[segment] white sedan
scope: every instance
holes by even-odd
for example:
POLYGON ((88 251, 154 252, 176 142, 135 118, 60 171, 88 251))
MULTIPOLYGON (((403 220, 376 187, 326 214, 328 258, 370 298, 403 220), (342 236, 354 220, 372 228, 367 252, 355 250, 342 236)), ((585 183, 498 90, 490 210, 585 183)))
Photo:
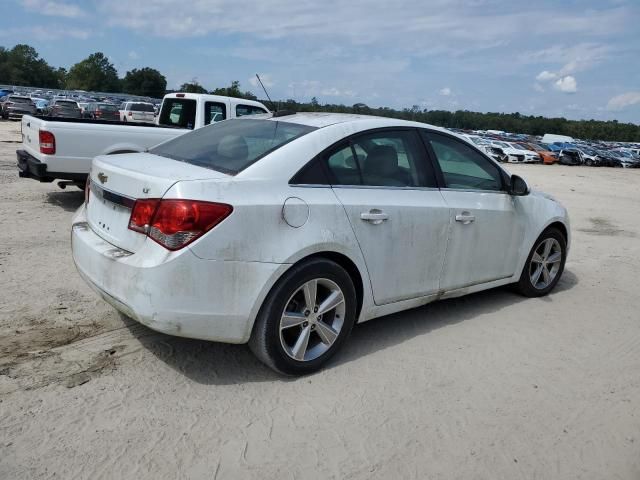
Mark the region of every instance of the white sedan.
POLYGON ((469 142, 443 129, 419 123, 383 118, 340 114, 283 112, 221 122, 170 140, 144 153, 95 157, 85 203, 75 215, 72 228, 72 254, 80 274, 106 301, 128 316, 156 330, 173 335, 233 343, 246 343, 265 364, 285 374, 303 374, 320 368, 345 342, 354 324, 435 301, 509 284, 527 296, 543 296, 553 289, 562 275, 571 235, 566 209, 548 195, 531 191, 523 178, 508 173, 469 142))

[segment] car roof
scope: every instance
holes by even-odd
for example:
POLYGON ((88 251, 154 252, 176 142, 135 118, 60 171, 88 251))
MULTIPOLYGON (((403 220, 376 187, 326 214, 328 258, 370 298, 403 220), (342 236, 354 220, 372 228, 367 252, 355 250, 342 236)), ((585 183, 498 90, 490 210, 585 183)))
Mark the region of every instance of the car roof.
POLYGON ((273 121, 278 121, 303 125, 317 128, 321 128, 342 123, 350 123, 378 121, 381 127, 415 127, 428 128, 450 134, 460 137, 460 135, 445 129, 425 123, 415 122, 392 118, 368 115, 321 112, 297 112, 289 115, 273 116, 273 114, 263 114, 240 117, 243 118, 261 118, 273 121))

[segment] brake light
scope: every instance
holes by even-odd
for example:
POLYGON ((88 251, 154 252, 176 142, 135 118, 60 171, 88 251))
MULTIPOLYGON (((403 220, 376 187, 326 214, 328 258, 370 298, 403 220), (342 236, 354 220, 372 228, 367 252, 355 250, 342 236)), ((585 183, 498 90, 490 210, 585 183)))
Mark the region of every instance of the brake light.
POLYGON ((153 240, 169 250, 175 251, 180 249, 192 242, 217 225, 232 213, 233 207, 227 204, 189 200, 169 200, 145 199, 136 201, 133 208, 129 224, 129 229, 147 235, 153 240))
POLYGON ((132 111, 129 111, 128 114, 128 116, 132 116, 132 111))
POLYGON ((53 133, 43 130, 39 130, 39 134, 40 152, 44 154, 52 155, 56 153, 55 137, 53 133))
POLYGON ((176 96, 178 98, 184 98, 185 96, 185 94, 183 93, 177 93, 176 96))
POLYGON ((100 110, 96 110, 95 115, 97 117, 101 117, 102 115, 102 111, 100 110))
POLYGON ((86 182, 85 189, 85 204, 88 204, 89 202, 90 190, 90 177, 88 177, 86 182))
POLYGON ((145 199, 143 200, 136 200, 131 215, 128 228, 137 232, 147 234, 155 212, 160 201, 159 199, 145 199))

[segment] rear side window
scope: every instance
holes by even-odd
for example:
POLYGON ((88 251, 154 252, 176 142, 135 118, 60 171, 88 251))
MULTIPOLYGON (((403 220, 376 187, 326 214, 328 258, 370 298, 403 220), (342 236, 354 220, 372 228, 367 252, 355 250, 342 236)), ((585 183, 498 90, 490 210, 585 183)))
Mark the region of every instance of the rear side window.
POLYGON ((198 166, 215 170, 234 175, 266 155, 276 150, 287 143, 316 129, 308 126, 278 121, 246 119, 242 120, 234 119, 223 122, 216 123, 177 137, 150 150, 151 153, 198 166))
POLYGON ((247 115, 261 114, 268 113, 264 109, 256 106, 238 104, 236 107, 236 116, 239 117, 247 115))
POLYGON ((349 142, 339 146, 326 156, 327 166, 332 178, 332 185, 354 185, 400 187, 436 187, 435 177, 426 158, 426 154, 417 133, 413 130, 391 131, 386 130, 378 132, 369 133, 355 137, 349 142))
POLYGON ((161 125, 173 126, 185 128, 193 129, 195 124, 196 106, 196 101, 192 99, 174 98, 164 100, 160 114, 159 123, 161 125))
POLYGON ((205 125, 217 122, 226 119, 226 105, 222 103, 216 102, 205 102, 205 125))
POLYGON ((498 191, 502 190, 502 179, 499 170, 493 163, 467 144, 459 140, 440 134, 429 132, 422 133, 431 145, 443 175, 446 188, 478 190, 493 190, 498 191))

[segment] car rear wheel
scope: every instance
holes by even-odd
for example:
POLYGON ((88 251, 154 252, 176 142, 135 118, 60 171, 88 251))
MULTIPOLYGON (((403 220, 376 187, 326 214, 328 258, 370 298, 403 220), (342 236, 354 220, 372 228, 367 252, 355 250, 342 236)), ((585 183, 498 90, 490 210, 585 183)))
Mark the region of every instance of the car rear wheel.
POLYGON ((249 344, 250 349, 266 365, 283 374, 298 375, 310 373, 319 369, 338 351, 350 333, 356 318, 356 295, 352 280, 347 272, 335 262, 326 259, 316 258, 293 267, 279 281, 269 294, 258 315, 249 344))
POLYGON ((563 272, 566 259, 566 240, 563 234, 557 228, 549 228, 539 236, 528 257, 524 267, 519 281, 516 285, 516 290, 524 296, 533 297, 537 297, 546 295, 556 286, 563 272))

